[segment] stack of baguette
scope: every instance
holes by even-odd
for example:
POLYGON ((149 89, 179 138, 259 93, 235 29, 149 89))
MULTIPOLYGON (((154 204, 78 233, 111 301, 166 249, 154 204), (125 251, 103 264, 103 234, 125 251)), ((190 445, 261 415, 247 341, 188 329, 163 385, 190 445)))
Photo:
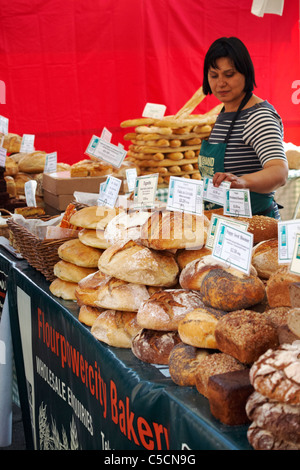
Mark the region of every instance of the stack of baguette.
POLYGON ((127 159, 134 163, 141 175, 158 173, 158 183, 159 187, 168 187, 170 176, 181 176, 186 178, 201 179, 198 166, 198 158, 202 140, 208 138, 221 108, 221 105, 217 106, 204 115, 190 114, 205 96, 201 87, 183 107, 175 115, 163 117, 162 119, 150 118, 141 118, 126 120, 121 123, 121 128, 133 127, 134 131, 125 135, 124 140, 131 142, 128 149, 127 159))

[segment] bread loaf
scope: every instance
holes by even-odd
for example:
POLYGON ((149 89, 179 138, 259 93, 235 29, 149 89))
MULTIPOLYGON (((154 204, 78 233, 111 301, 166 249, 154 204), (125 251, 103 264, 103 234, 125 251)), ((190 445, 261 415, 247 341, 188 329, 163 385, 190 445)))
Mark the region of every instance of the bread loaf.
POLYGON ((198 307, 185 315, 185 317, 179 322, 178 329, 179 336, 184 343, 200 348, 217 349, 217 346, 215 336, 215 330, 218 320, 226 313, 206 306, 202 307, 198 307))
POLYGON ((78 238, 67 241, 60 245, 58 249, 58 256, 63 260, 76 265, 89 268, 98 268, 98 261, 102 251, 92 247, 87 246, 80 242, 78 238))
POLYGON ((99 271, 86 277, 78 283, 75 294, 77 300, 80 305, 84 304, 104 309, 108 309, 124 311, 137 311, 143 301, 149 299, 150 295, 146 286, 137 284, 129 283, 107 275, 99 271))
POLYGON ((280 450, 300 450, 300 444, 296 443, 292 441, 288 441, 278 438, 271 432, 258 426, 254 421, 249 427, 247 433, 247 437, 249 442, 254 449, 255 450, 273 450, 271 451, 280 450))
POLYGON ((300 340, 300 308, 293 308, 289 310, 287 317, 287 324, 289 328, 295 336, 296 335, 300 340))
POLYGON ((276 329, 287 324, 288 316, 288 315, 290 308, 288 307, 274 307, 276 308, 266 309, 263 313, 266 317, 273 325, 276 329))
POLYGON ((265 287, 262 281, 258 277, 254 269, 247 275, 237 269, 215 260, 210 256, 206 256, 198 260, 192 261, 180 272, 179 282, 182 288, 198 290, 201 293, 204 304, 220 310, 230 311, 247 308, 260 302, 265 298, 265 287))
POLYGON ((202 248, 206 241, 207 233, 209 222, 207 218, 203 215, 201 216, 184 212, 163 210, 165 211, 154 211, 141 228, 141 240, 144 245, 150 248, 158 250, 190 248, 202 248))
POLYGON ((266 286, 266 293, 268 301, 270 307, 275 307, 286 306, 291 307, 290 289, 290 285, 294 283, 299 282, 300 276, 296 274, 291 273, 288 266, 281 266, 277 271, 273 273, 267 281, 266 286))
POLYGON ((55 278, 51 283, 49 287, 50 292, 57 297, 59 297, 65 300, 76 300, 75 292, 77 284, 73 282, 70 282, 62 280, 58 278, 55 278))
POLYGON ((292 405, 300 405, 300 341, 296 341, 291 344, 282 344, 276 349, 269 349, 253 364, 250 370, 250 380, 255 390, 269 399, 292 405))
POLYGON ((173 331, 178 329, 178 325, 181 319, 183 319, 187 313, 202 304, 201 297, 197 292, 181 289, 166 289, 166 290, 153 293, 150 298, 142 303, 138 310, 137 317, 137 321, 141 327, 154 330, 173 331))
POLYGON ((262 354, 270 348, 278 346, 278 337, 276 329, 268 319, 260 313, 248 310, 241 310, 239 311, 230 312, 219 320, 215 329, 215 335, 217 347, 219 350, 234 357, 241 362, 247 364, 252 364, 262 354))
POLYGON ((43 173, 45 165, 47 153, 43 151, 34 151, 34 152, 26 154, 21 158, 18 164, 19 168, 19 171, 26 173, 32 174, 37 173, 43 173))
POLYGON ((79 310, 78 319, 79 321, 87 326, 91 327, 94 323, 96 319, 104 310, 96 307, 92 307, 87 305, 82 305, 79 310))
POLYGON ((107 225, 105 231, 105 237, 108 242, 112 244, 120 240, 136 240, 140 239, 141 235, 141 227, 150 216, 150 212, 142 211, 126 213, 128 212, 123 212, 115 216, 107 225))
POLYGON ((155 364, 162 364, 167 365, 169 360, 170 353, 174 346, 180 342, 180 339, 177 331, 157 331, 146 329, 142 329, 133 339, 131 348, 134 355, 143 362, 155 364))
POLYGON ((127 312, 111 310, 105 310, 96 319, 91 328, 91 332, 94 337, 100 341, 105 343, 111 346, 130 349, 131 347, 132 340, 138 333, 140 329, 136 322, 136 312, 127 312))
POLYGON ((183 343, 179 343, 178 345, 174 346, 170 353, 169 358, 169 370, 171 378, 173 382, 180 386, 195 386, 195 377, 196 371, 198 367, 202 360, 210 354, 210 351, 205 349, 199 348, 183 343))
POLYGON ((272 274, 280 268, 278 261, 278 237, 277 239, 265 240, 254 246, 252 254, 252 264, 257 271, 259 277, 263 279, 269 279, 270 275, 272 274))
POLYGON ((53 268, 54 275, 59 278, 66 281, 77 283, 84 278, 89 275, 97 271, 97 268, 88 268, 76 265, 63 260, 61 260, 55 264, 53 268))
POLYGON ((104 250, 110 246, 110 244, 106 239, 104 235, 105 231, 104 230, 90 229, 81 229, 78 233, 78 237, 81 242, 85 245, 104 250))
POLYGON ((181 249, 177 251, 175 257, 181 271, 189 262, 199 259, 205 256, 211 255, 211 250, 205 247, 201 247, 203 248, 192 250, 194 249, 181 249))
POLYGON ((111 208, 104 206, 89 206, 77 211, 76 213, 72 215, 70 219, 70 223, 75 226, 88 229, 93 229, 104 230, 111 219, 112 220, 119 212, 119 208, 111 208))
POLYGON ((210 410, 214 417, 216 418, 224 424, 231 425, 241 425, 250 422, 245 409, 248 397, 250 396, 254 389, 249 380, 249 368, 236 371, 214 375, 209 377, 208 382, 208 397, 210 410))
POLYGON ((104 273, 125 281, 152 286, 160 286, 171 287, 177 284, 179 269, 173 255, 167 252, 159 252, 140 245, 133 241, 129 241, 125 242, 119 241, 105 250, 99 259, 98 267, 104 273))
POLYGON ((291 307, 294 308, 299 308, 300 306, 300 282, 294 282, 289 285, 289 292, 291 307))
POLYGON ((205 357, 198 366, 196 371, 195 378, 195 384, 198 391, 207 398, 209 398, 208 389, 208 382, 210 377, 214 375, 246 369, 246 366, 231 356, 220 352, 216 352, 205 357))

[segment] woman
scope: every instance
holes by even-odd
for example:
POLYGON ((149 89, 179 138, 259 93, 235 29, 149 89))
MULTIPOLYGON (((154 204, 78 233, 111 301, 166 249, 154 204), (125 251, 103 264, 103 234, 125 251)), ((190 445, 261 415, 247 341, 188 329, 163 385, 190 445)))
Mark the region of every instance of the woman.
POLYGON ((205 94, 212 94, 225 105, 218 117, 208 141, 202 143, 199 159, 199 167, 201 175, 213 177, 213 184, 217 187, 224 181, 230 181, 230 188, 244 189, 248 188, 250 191, 252 214, 264 215, 280 219, 277 203, 273 199, 275 190, 285 184, 288 176, 288 165, 282 142, 283 134, 283 128, 281 120, 272 105, 252 93, 255 85, 255 77, 253 64, 247 49, 237 37, 217 39, 210 47, 205 58, 204 67, 203 90, 205 94))

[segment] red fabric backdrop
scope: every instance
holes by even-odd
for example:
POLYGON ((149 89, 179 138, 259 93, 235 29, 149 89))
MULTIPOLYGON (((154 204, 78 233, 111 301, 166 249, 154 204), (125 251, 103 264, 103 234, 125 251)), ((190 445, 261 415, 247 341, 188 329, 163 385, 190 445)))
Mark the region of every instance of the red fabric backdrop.
MULTIPOLYGON (((9 118, 9 131, 21 134, 35 134, 36 150, 57 151, 59 161, 71 163, 84 158, 84 152, 93 134, 100 135, 104 126, 113 133, 112 142, 126 144, 123 140, 124 130, 120 129, 120 121, 140 117, 147 101, 167 105, 166 114, 173 114, 186 102, 201 85, 204 55, 211 42, 221 36, 236 35, 245 42, 251 54, 256 70, 257 94, 272 103, 281 115, 285 126, 285 141, 300 145, 300 135, 299 0, 286 0, 282 16, 267 14, 262 19, 251 14, 252 0, 209 0, 64 0, 1 0, 0 19, 0 79, 5 85, 5 104, 2 92, 0 114, 9 118)), ((204 112, 216 104, 212 97, 207 97, 196 111, 204 112)))

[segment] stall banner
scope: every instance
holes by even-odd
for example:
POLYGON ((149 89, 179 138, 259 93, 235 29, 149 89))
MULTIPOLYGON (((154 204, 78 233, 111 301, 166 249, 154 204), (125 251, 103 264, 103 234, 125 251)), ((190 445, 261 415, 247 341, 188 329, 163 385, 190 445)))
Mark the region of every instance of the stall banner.
POLYGON ((1 316, 5 299, 7 290, 7 280, 10 267, 10 262, 6 259, 4 257, 0 256, 0 319, 1 321, 1 316))

